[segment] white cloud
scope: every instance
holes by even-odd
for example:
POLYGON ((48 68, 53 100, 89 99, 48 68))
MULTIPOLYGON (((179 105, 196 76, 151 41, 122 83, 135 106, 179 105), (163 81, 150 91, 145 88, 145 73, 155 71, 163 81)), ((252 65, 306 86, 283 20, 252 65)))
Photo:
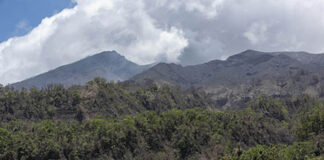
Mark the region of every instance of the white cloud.
POLYGON ((267 40, 267 36, 266 33, 268 29, 268 27, 265 23, 259 22, 255 22, 249 27, 248 31, 247 31, 242 34, 254 45, 256 44, 265 42, 267 40))
MULTIPOLYGON (((200 0, 196 0, 195 3, 200 4, 190 11, 186 8, 186 4, 180 5, 172 5, 178 7, 166 7, 163 9, 152 7, 148 8, 150 15, 154 18, 159 20, 159 26, 175 26, 183 30, 188 40, 189 44, 181 56, 181 64, 194 64, 201 63, 218 58, 223 58, 247 49, 254 49, 263 51, 300 50, 317 53, 324 52, 324 47, 322 44, 324 41, 324 0, 287 0, 283 1, 277 0, 225 0, 218 4, 216 8, 211 7, 212 0, 206 1, 200 0), (208 16, 207 12, 215 11, 214 16, 208 16), (199 7, 201 3, 205 7, 199 7), (210 10, 205 8, 211 8, 210 10)), ((178 0, 174 2, 169 2, 169 4, 180 3, 178 0)), ((161 1, 158 0, 150 3, 157 3, 161 1)), ((187 4, 192 1, 189 0, 187 4)))
POLYGON ((166 61, 173 62, 177 62, 177 58, 181 52, 187 45, 187 41, 184 37, 184 33, 175 27, 163 29, 157 28, 154 24, 154 20, 144 10, 144 4, 139 1, 123 0, 77 0, 77 5, 71 9, 66 9, 59 13, 51 17, 44 19, 41 24, 25 36, 12 38, 7 41, 0 44, 0 82, 5 84, 22 80, 26 78, 74 61, 89 55, 106 50, 116 50, 131 60, 141 64, 145 64, 155 62, 162 58, 166 61))
POLYGON ((145 3, 148 4, 149 8, 147 9, 159 9, 163 8, 163 9, 179 11, 192 12, 196 12, 203 15, 208 19, 212 19, 212 18, 216 17, 223 4, 225 0, 159 0, 153 1, 149 0, 145 0, 145 3))
POLYGON ((8 83, 15 82, 87 56, 105 50, 115 50, 127 57, 128 59, 141 64, 145 64, 158 61, 177 62, 184 64, 196 64, 219 58, 223 58, 247 49, 255 49, 264 51, 301 50, 312 52, 324 52, 324 0, 287 0, 283 1, 275 0, 163 0, 74 0, 77 4, 74 8, 65 10, 51 17, 44 19, 41 24, 25 36, 12 38, 7 41, 0 43, 0 83, 8 83))
POLYGON ((218 11, 221 7, 224 1, 225 0, 199 0, 201 1, 193 0, 184 0, 186 1, 177 2, 181 5, 185 4, 186 10, 190 12, 195 11, 197 11, 203 14, 209 19, 213 18, 216 16, 217 16, 218 11))

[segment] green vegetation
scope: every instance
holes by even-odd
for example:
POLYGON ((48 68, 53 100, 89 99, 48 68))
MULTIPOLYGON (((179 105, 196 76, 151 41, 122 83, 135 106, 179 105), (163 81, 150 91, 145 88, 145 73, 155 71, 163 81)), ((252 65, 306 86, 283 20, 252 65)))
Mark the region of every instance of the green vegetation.
POLYGON ((323 158, 324 148, 324 136, 323 132, 324 124, 324 105, 316 100, 306 96, 293 99, 275 99, 262 96, 251 101, 247 108, 239 110, 219 110, 207 94, 194 90, 184 91, 171 87, 154 85, 143 87, 127 83, 116 84, 107 82, 98 78, 84 86, 77 86, 66 89, 60 86, 50 86, 41 90, 34 89, 17 91, 7 88, 0 88, 0 159, 29 159, 74 159, 159 159, 163 160, 172 159, 179 159, 270 160, 288 160, 319 159, 323 158))
POLYGON ((205 93, 194 90, 183 92, 177 88, 173 88, 166 86, 151 85, 146 87, 141 87, 130 84, 123 84, 107 83, 104 79, 98 78, 93 81, 91 81, 85 86, 76 86, 67 89, 59 85, 56 86, 52 85, 40 90, 33 88, 29 90, 23 89, 20 91, 14 90, 8 87, 4 88, 0 88, 0 122, 19 120, 25 120, 32 121, 65 119, 64 120, 78 119, 80 121, 98 116, 109 117, 113 117, 138 113, 142 111, 151 110, 160 112, 172 109, 181 109, 198 107, 209 108, 216 108, 215 103, 209 99, 205 93))

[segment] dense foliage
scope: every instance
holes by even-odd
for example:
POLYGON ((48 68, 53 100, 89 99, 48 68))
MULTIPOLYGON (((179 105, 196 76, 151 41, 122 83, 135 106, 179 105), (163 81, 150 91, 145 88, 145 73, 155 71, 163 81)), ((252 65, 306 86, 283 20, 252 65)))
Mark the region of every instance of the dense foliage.
POLYGON ((200 159, 265 160, 269 159, 286 160, 321 159, 324 152, 324 105, 316 100, 306 96, 288 99, 277 99, 261 96, 251 101, 246 108, 239 110, 219 110, 207 94, 193 89, 186 91, 171 87, 153 85, 146 87, 141 87, 131 84, 122 84, 108 83, 99 78, 82 87, 78 86, 67 89, 60 86, 50 86, 41 90, 34 89, 17 91, 7 88, 0 88, 0 159, 130 159, 164 159, 200 159))
POLYGON ((177 88, 173 88, 166 86, 151 85, 146 87, 141 87, 130 84, 122 84, 108 83, 103 79, 97 77, 94 81, 90 81, 86 86, 76 86, 67 89, 59 85, 51 85, 40 90, 36 88, 18 90, 14 90, 9 87, 0 87, 0 121, 25 120, 33 121, 65 119, 77 119, 81 121, 87 118, 92 118, 99 115, 107 117, 114 117, 118 116, 138 113, 147 110, 152 110, 160 112, 172 109, 179 109, 199 107, 206 108, 216 108, 215 103, 209 99, 207 94, 193 89, 185 92, 177 88))

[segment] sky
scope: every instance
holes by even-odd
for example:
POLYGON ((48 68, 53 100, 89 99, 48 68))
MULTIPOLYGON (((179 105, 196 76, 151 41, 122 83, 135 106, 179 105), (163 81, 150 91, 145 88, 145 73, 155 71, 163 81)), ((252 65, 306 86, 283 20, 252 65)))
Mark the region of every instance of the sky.
POLYGON ((57 13, 65 8, 70 8, 74 6, 74 3, 69 0, 0 0, 0 23, 1 21, 0 30, 0 42, 8 39, 15 36, 22 36, 29 32, 32 29, 38 25, 44 17, 51 16, 57 13))
POLYGON ((184 65, 190 65, 202 63, 217 59, 224 59, 231 55, 250 49, 265 51, 305 51, 313 53, 324 53, 324 0, 318 0, 193 0, 62 0, 0 0, 0 83, 5 84, 17 82, 63 65, 103 51, 115 50, 128 59, 139 64, 146 64, 160 62, 178 63, 184 65))

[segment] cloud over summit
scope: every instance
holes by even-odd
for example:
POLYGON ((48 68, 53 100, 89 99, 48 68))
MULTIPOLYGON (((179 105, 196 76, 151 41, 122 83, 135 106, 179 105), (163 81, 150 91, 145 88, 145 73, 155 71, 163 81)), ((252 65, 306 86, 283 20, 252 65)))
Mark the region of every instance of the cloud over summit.
POLYGON ((74 8, 64 10, 54 16, 43 19, 40 25, 23 37, 14 37, 0 44, 0 83, 6 84, 19 81, 62 65, 78 60, 91 54, 106 50, 116 50, 127 58, 137 63, 144 64, 161 61, 189 64, 195 64, 205 62, 217 58, 224 58, 230 55, 249 48, 266 51, 291 50, 302 50, 312 52, 324 52, 324 29, 324 0, 287 0, 283 1, 275 0, 188 0, 104 0, 74 0, 76 4, 74 8))

